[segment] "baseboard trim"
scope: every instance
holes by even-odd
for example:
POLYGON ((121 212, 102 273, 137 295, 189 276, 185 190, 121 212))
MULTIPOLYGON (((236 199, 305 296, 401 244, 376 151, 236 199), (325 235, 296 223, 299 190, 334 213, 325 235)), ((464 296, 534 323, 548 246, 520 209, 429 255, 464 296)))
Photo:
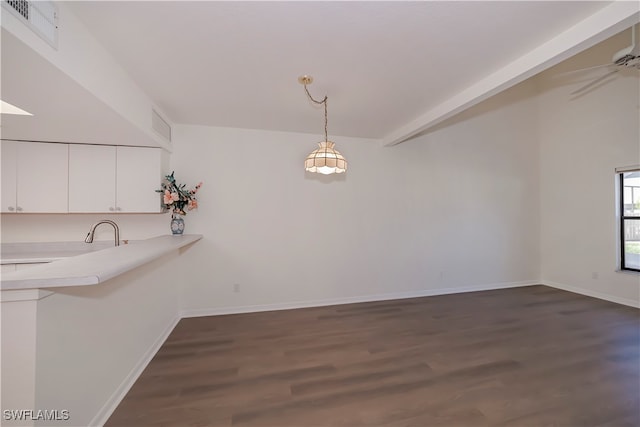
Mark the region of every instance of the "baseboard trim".
POLYGON ((441 295, 519 287, 536 285, 540 284, 540 280, 527 280, 529 281, 508 282, 468 286, 462 287, 430 289, 393 293, 355 296, 338 298, 306 301, 297 301, 285 303, 229 307, 190 309, 184 310, 179 314, 184 318, 236 314, 258 312, 286 310, 314 307, 378 301, 392 300, 441 295))
POLYGON ((161 347, 180 320, 180 316, 176 316, 161 333, 124 379, 121 383, 90 422, 89 426, 103 426, 112 414, 136 381, 161 347))
POLYGON ((603 293, 582 288, 546 280, 542 280, 540 283, 545 285, 551 287, 599 299, 619 304, 636 308, 640 308, 640 301, 637 301, 630 299, 618 297, 603 293))

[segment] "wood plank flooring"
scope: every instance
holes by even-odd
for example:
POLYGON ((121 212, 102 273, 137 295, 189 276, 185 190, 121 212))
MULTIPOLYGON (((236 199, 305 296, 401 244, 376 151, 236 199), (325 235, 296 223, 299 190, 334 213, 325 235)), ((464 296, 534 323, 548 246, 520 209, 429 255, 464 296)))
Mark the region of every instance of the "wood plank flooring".
POLYGON ((275 426, 279 427, 352 426, 640 426, 640 310, 542 286, 518 288, 420 298, 283 311, 185 319, 181 321, 106 424, 110 426, 275 426))

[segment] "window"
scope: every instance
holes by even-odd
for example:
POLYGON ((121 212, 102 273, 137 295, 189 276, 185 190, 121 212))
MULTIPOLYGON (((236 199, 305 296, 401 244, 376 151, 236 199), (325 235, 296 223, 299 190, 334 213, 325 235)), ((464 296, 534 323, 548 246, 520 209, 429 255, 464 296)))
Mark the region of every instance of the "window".
POLYGON ((633 170, 629 170, 619 173, 619 189, 620 235, 620 257, 622 270, 640 271, 640 168, 633 170))

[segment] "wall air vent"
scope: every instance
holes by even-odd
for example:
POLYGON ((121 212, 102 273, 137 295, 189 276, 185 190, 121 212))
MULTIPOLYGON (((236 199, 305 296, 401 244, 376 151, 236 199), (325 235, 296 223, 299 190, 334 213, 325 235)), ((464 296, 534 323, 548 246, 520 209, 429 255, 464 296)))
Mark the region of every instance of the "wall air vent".
POLYGON ((6 3, 14 9, 20 15, 25 19, 28 20, 29 18, 29 2, 26 0, 6 0, 6 3))
POLYGON ((171 127, 156 111, 152 109, 152 129, 165 139, 171 143, 171 127))
POLYGON ((57 27, 58 14, 56 5, 52 1, 14 0, 2 0, 2 6, 23 22, 28 27, 54 48, 57 48, 58 34, 58 25, 57 27))

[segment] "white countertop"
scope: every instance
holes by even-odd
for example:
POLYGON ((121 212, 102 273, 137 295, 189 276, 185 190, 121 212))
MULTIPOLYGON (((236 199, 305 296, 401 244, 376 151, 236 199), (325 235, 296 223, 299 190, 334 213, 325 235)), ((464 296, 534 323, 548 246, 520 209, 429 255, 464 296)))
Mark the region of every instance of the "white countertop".
MULTIPOLYGON (((201 239, 201 235, 164 235, 126 245, 115 246, 89 252, 84 251, 81 255, 69 256, 44 264, 20 271, 3 273, 0 282, 0 290, 35 289, 40 289, 60 287, 94 285, 99 284, 160 257, 172 251, 188 245, 201 239)), ((36 258, 25 254, 23 258, 32 260, 26 262, 39 262, 33 259, 45 259, 44 257, 36 258)))
MULTIPOLYGON (((21 264, 46 263, 65 258, 80 255, 114 247, 114 243, 112 239, 111 241, 97 241, 93 243, 77 242, 35 242, 13 243, 2 243, 0 246, 0 264, 21 264)), ((132 245, 135 241, 126 241, 132 245)), ((120 244, 125 244, 124 241, 120 244)))

